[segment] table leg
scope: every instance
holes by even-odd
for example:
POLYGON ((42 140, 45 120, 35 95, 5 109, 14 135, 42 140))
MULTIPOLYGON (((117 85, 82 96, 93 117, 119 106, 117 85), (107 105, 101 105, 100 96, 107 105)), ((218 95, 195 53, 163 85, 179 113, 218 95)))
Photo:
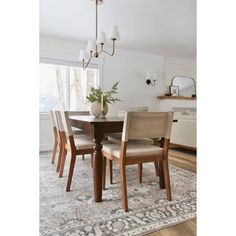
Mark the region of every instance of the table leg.
POLYGON ((95 202, 101 202, 102 200, 102 175, 103 170, 102 166, 103 166, 102 154, 102 150, 101 139, 99 138, 95 138, 95 143, 93 157, 93 171, 94 189, 94 196, 95 202))

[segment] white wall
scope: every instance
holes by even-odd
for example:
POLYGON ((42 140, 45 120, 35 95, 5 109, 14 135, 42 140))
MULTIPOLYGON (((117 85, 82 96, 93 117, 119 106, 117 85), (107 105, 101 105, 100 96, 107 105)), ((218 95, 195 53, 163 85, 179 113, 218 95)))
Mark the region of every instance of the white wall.
POLYGON ((188 60, 173 58, 166 58, 165 62, 164 60, 165 67, 164 65, 165 71, 165 78, 166 92, 169 92, 168 87, 171 83, 171 81, 174 76, 185 76, 192 77, 196 82, 196 61, 188 60))
MULTIPOLYGON (((168 104, 168 102, 164 102, 157 99, 157 96, 165 93, 173 76, 178 75, 190 76, 196 79, 195 72, 195 61, 172 58, 164 58, 163 56, 131 51, 118 50, 113 57, 105 57, 97 61, 101 71, 102 83, 104 90, 110 90, 111 86, 117 81, 120 81, 118 89, 118 96, 122 101, 109 106, 109 115, 116 115, 119 110, 132 110, 139 106, 148 106, 150 111, 166 110, 175 105, 176 104, 168 104), (147 85, 145 82, 145 72, 156 72, 158 79, 155 86, 147 85)), ((86 47, 86 45, 71 41, 46 37, 40 37, 40 57, 61 60, 76 62, 78 61, 79 50, 86 47)), ((52 128, 48 129, 50 125, 50 118, 46 125, 45 116, 44 114, 44 119, 40 118, 40 145, 41 149, 48 147, 51 139, 51 144, 52 146, 53 140, 52 128)), ((118 43, 116 47, 120 47, 118 43)))
POLYGON ((109 108, 110 114, 117 114, 118 110, 132 110, 139 106, 148 106, 150 111, 156 111, 158 107, 157 106, 157 94, 162 94, 163 90, 162 63, 162 58, 157 56, 140 53, 129 52, 119 51, 114 57, 106 59, 104 65, 104 70, 103 74, 104 82, 103 82, 105 90, 109 90, 116 81, 120 81, 119 86, 119 92, 118 96, 122 101, 110 106, 109 108), (158 80, 155 86, 147 85, 145 78, 145 72, 150 72, 156 72, 158 76, 158 80))
MULTIPOLYGON (((196 82, 196 61, 177 58, 166 58, 163 62, 164 66, 163 67, 164 69, 165 93, 169 93, 169 86, 171 83, 172 78, 175 76, 189 76, 193 78, 196 82)), ((196 108, 196 100, 163 100, 157 99, 158 109, 161 111, 168 111, 172 110, 173 107, 191 107, 196 108)))

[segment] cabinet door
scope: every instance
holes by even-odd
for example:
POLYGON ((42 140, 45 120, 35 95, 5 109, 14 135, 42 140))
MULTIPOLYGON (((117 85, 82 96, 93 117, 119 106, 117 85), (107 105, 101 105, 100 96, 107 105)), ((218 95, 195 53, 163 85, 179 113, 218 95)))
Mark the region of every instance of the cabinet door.
POLYGON ((174 144, 182 145, 196 148, 196 121, 194 120, 178 120, 177 122, 173 122, 172 127, 171 139, 170 142, 174 144))

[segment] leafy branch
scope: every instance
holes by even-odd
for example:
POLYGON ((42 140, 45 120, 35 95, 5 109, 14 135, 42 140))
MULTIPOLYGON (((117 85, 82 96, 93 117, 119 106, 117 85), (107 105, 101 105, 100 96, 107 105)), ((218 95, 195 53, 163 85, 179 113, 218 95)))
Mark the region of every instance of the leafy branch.
POLYGON ((90 90, 90 92, 89 96, 86 97, 90 103, 92 103, 96 101, 99 102, 101 102, 101 95, 103 94, 103 102, 105 106, 105 103, 110 103, 108 104, 115 103, 117 101, 121 101, 121 100, 115 97, 114 98, 114 93, 115 94, 119 93, 117 92, 119 81, 113 85, 111 90, 103 93, 101 88, 101 87, 96 88, 92 87, 90 90))

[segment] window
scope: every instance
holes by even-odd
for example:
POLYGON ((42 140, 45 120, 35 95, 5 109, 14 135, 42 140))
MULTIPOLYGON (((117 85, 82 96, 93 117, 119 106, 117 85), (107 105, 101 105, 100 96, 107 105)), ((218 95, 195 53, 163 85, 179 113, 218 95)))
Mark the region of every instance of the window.
POLYGON ((97 87, 99 82, 98 79, 98 69, 87 69, 85 72, 82 68, 75 66, 61 65, 45 63, 40 63, 40 112, 48 112, 51 110, 89 110, 91 105, 87 102, 86 97, 90 91, 91 87, 97 87))

